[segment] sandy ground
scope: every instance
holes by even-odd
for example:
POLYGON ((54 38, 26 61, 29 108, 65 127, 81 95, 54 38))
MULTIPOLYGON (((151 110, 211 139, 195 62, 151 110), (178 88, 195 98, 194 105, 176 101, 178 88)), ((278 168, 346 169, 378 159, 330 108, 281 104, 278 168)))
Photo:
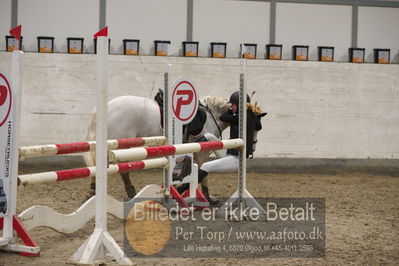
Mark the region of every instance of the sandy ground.
MULTIPOLYGON (((131 259, 137 265, 187 265, 191 264, 204 265, 316 265, 399 265, 399 205, 397 201, 399 197, 399 178, 362 174, 329 175, 303 174, 270 174, 248 173, 248 190, 256 197, 320 197, 326 199, 326 258, 310 259, 289 259, 285 258, 273 259, 268 258, 236 259, 229 258, 215 259, 187 259, 183 258, 149 259, 131 259)), ((41 256, 34 258, 23 257, 12 253, 0 253, 0 265, 65 265, 71 256, 93 231, 93 220, 85 228, 71 235, 64 235, 42 227, 31 230, 32 235, 41 247, 41 256)), ((18 188, 18 213, 33 205, 45 205, 53 208, 63 213, 69 213, 78 208, 84 200, 90 181, 82 179, 55 184, 36 185, 18 188)), ((212 194, 217 197, 228 197, 236 190, 236 177, 229 174, 211 175, 209 186, 212 194)), ((156 171, 135 172, 134 184, 140 189, 147 184, 160 184, 162 179, 161 172, 156 171)), ((125 195, 121 180, 111 177, 109 181, 109 194, 121 200, 125 195)), ((110 215, 108 228, 110 232, 120 244, 122 240, 121 222, 110 215)), ((105 265, 116 265, 116 261, 111 261, 105 265)))

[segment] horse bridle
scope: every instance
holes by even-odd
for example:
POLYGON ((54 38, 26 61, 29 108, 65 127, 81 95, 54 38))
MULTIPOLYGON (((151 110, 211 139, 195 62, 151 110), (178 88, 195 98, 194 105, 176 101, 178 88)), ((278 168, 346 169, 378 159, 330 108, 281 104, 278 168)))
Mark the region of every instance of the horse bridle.
MULTIPOLYGON (((218 124, 214 115, 208 105, 204 105, 201 103, 199 103, 199 105, 205 108, 207 112, 209 112, 210 113, 213 120, 216 125, 219 132, 220 137, 218 138, 221 139, 222 137, 222 132, 218 124)), ((253 154, 251 154, 249 158, 250 159, 254 158, 253 157, 253 154)), ((253 141, 253 144, 255 144, 259 141, 255 140, 257 141, 253 141)))
POLYGON ((209 112, 213 120, 216 125, 219 132, 219 139, 221 139, 222 135, 222 131, 219 126, 214 115, 208 105, 203 105, 200 101, 199 105, 205 108, 206 111, 209 112))

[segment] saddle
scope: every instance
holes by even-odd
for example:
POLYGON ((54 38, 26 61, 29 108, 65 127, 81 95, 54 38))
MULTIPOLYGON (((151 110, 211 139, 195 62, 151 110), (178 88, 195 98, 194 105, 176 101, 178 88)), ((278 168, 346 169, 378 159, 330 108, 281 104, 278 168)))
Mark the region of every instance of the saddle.
POLYGON ((160 89, 158 89, 158 91, 154 98, 154 100, 158 105, 160 112, 160 126, 162 130, 163 128, 163 97, 163 91, 160 89))

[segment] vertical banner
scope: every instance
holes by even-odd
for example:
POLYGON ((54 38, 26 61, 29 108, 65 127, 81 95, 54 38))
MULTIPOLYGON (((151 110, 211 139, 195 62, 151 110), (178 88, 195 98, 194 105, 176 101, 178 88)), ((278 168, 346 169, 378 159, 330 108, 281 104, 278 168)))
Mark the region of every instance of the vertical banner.
MULTIPOLYGON (((171 122, 172 132, 171 141, 173 145, 183 143, 183 125, 189 124, 194 118, 197 112, 198 108, 198 96, 195 88, 192 82, 185 78, 181 78, 176 80, 172 86, 171 105, 172 112, 169 113, 171 117, 171 122)), ((183 181, 184 182, 190 179, 193 175, 192 171, 193 167, 193 154, 191 153, 184 156, 172 156, 171 167, 174 171, 172 172, 177 172, 179 168, 182 168, 185 160, 189 158, 191 167, 190 174, 179 181, 183 181)), ((192 193, 195 193, 194 189, 189 191, 192 193)))
POLYGON ((7 216, 9 212, 10 192, 12 160, 11 156, 12 154, 13 131, 15 127, 13 119, 12 100, 12 90, 10 85, 11 83, 4 72, 0 70, 0 158, 0 217, 7 216))

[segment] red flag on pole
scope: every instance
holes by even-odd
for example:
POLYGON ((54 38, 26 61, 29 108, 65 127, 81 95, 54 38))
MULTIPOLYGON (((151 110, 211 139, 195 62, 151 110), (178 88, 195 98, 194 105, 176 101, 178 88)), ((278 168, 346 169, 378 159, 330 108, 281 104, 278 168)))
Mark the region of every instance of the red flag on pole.
POLYGON ((20 49, 21 51, 21 32, 22 26, 20 25, 10 30, 9 33, 10 34, 15 38, 18 40, 19 51, 20 49))
POLYGON ((22 26, 20 25, 10 30, 9 33, 10 34, 19 41, 20 41, 21 34, 21 30, 22 26))
POLYGON ((108 26, 105 27, 95 34, 94 33, 94 37, 95 39, 100 36, 108 36, 108 26))

